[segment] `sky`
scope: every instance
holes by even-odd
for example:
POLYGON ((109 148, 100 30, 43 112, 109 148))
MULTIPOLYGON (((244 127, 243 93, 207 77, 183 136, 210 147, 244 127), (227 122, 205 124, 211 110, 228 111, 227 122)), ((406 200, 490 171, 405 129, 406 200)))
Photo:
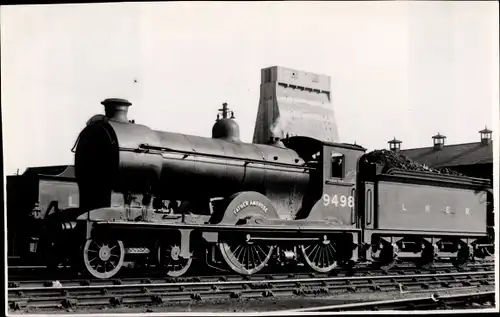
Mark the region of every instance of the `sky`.
POLYGON ((252 3, 236 2, 115 3, 62 5, 4 6, 0 7, 1 39, 1 99, 5 174, 21 173, 29 166, 74 164, 71 149, 89 117, 103 112, 102 100, 111 96, 130 100, 129 118, 155 129, 210 137, 217 110, 226 101, 235 112, 243 141, 251 142, 259 103, 260 69, 272 66, 281 66, 331 76, 331 102, 335 112, 340 141, 360 144, 369 150, 389 147, 386 142, 394 137, 402 141, 402 149, 433 145, 431 136, 439 132, 447 136, 447 144, 479 141, 478 131, 486 126, 499 129, 499 60, 498 1, 424 2, 350 2, 256 2, 252 3))

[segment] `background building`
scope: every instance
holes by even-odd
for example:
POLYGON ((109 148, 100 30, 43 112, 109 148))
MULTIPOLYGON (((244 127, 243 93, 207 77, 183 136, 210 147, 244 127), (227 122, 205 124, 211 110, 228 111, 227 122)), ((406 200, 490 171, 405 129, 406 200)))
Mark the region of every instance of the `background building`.
POLYGON ((432 146, 420 148, 406 149, 401 149, 402 141, 395 139, 388 141, 390 149, 398 152, 420 163, 433 168, 449 168, 471 177, 487 178, 493 181, 493 154, 492 131, 486 128, 479 132, 479 142, 446 145, 446 136, 439 133, 431 137, 433 142, 432 146))

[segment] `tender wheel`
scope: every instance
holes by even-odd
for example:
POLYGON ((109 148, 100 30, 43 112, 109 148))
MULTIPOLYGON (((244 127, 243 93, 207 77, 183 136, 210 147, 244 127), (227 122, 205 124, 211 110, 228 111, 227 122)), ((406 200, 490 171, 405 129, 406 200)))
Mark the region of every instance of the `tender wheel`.
POLYGON ((484 252, 486 256, 494 256, 495 252, 494 244, 493 246, 489 246, 484 248, 484 252))
POLYGON ((83 258, 85 267, 90 274, 97 278, 102 279, 110 278, 119 272, 123 264, 125 252, 123 242, 118 240, 110 241, 102 241, 89 239, 86 242, 83 249, 83 258))
POLYGON ((331 242, 326 235, 325 235, 320 243, 316 244, 306 245, 301 245, 300 248, 305 260, 310 267, 315 271, 322 273, 326 273, 332 270, 337 267, 338 256, 337 251, 331 242))
POLYGON ((439 251, 437 245, 425 241, 422 245, 422 249, 421 258, 419 259, 419 263, 418 263, 421 268, 428 270, 430 270, 434 269, 434 266, 437 255, 439 251))
POLYGON ((463 269, 467 267, 469 263, 469 261, 473 256, 473 250, 470 246, 466 245, 468 244, 460 243, 460 247, 457 253, 457 257, 453 260, 452 259, 452 264, 456 267, 460 269, 463 269))
POLYGON ((379 262, 379 266, 382 270, 387 272, 388 271, 396 265, 398 256, 399 250, 398 246, 396 244, 384 243, 384 245, 380 253, 379 262))
POLYGON ((248 233, 244 242, 242 243, 230 243, 228 242, 219 244, 219 248, 224 259, 231 269, 240 274, 245 275, 249 275, 254 274, 260 271, 264 268, 271 257, 274 249, 274 246, 255 244, 250 240, 250 236, 248 233))
POLYGON ((488 231, 488 238, 487 243, 491 244, 490 245, 486 247, 483 248, 484 252, 485 255, 494 257, 495 255, 495 244, 494 246, 495 241, 494 232, 490 231, 489 233, 488 231))
POLYGON ((158 244, 157 251, 157 258, 161 268, 164 270, 169 277, 179 277, 185 274, 190 269, 193 259, 193 258, 186 259, 181 257, 180 256, 181 249, 180 244, 172 243, 168 244, 164 242, 158 244))

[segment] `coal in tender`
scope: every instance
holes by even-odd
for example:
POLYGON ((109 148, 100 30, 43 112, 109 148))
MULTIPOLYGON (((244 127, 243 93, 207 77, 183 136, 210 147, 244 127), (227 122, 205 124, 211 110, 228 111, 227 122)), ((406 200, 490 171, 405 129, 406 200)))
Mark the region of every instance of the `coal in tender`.
POLYGON ((365 164, 374 163, 383 166, 381 173, 387 173, 391 169, 399 169, 409 171, 415 171, 428 172, 445 175, 462 176, 462 174, 456 171, 447 168, 439 169, 432 168, 420 163, 413 160, 397 152, 388 150, 375 150, 364 155, 361 161, 361 164, 365 164))

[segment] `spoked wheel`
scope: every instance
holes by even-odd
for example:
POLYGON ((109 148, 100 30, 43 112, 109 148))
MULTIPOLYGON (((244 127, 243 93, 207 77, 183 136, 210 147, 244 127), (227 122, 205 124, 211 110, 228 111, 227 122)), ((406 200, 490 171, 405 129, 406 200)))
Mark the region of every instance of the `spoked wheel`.
POLYGON ((192 257, 188 259, 182 258, 180 255, 181 249, 179 244, 162 242, 158 244, 157 251, 157 259, 160 266, 165 272, 169 277, 179 277, 185 274, 190 269, 193 259, 192 257))
POLYGON ((310 267, 315 271, 322 273, 326 273, 332 270, 337 267, 338 259, 338 254, 336 249, 326 235, 325 235, 320 243, 308 245, 302 245, 300 246, 302 254, 305 260, 310 267))
POLYGON ((486 256, 494 256, 495 252, 495 249, 493 244, 492 246, 488 246, 484 248, 484 252, 486 256))
POLYGON ((423 242, 421 257, 418 264, 422 268, 426 270, 433 270, 435 267, 435 263, 436 257, 438 253, 438 249, 437 245, 425 242, 424 244, 423 242))
POLYGON ((110 241, 102 241, 89 239, 86 242, 83 249, 83 259, 86 270, 92 275, 97 278, 102 279, 110 278, 117 274, 123 265, 125 253, 123 242, 118 240, 110 241))
POLYGON ((458 250, 456 258, 452 260, 452 264, 456 267, 460 269, 466 268, 469 263, 470 258, 471 260, 473 250, 472 249, 472 248, 465 244, 461 244, 459 250, 458 250))
POLYGON ((264 268, 271 257, 274 247, 272 246, 261 244, 254 244, 250 239, 250 235, 247 235, 245 240, 241 243, 232 243, 228 242, 219 244, 219 249, 225 261, 231 269, 240 274, 245 275, 249 275, 254 274, 260 271, 264 268))
POLYGON ((388 271, 396 265, 397 261, 397 257, 399 252, 399 247, 395 244, 385 243, 380 253, 379 260, 379 266, 382 270, 387 272, 388 271))
MULTIPOLYGON (((256 242, 252 240, 249 233, 244 236, 228 232, 221 235, 222 239, 218 246, 223 259, 234 272, 244 275, 250 275, 258 272, 265 268, 271 257, 275 247, 272 245, 256 242)), ((259 225, 271 219, 279 219, 279 216, 273 205, 267 197, 257 192, 240 192, 233 195, 226 200, 229 203, 223 208, 225 209, 221 220, 215 223, 236 226, 245 226, 249 225, 249 229, 254 225, 259 225)))
POLYGON ((494 256, 495 254, 495 244, 494 246, 495 240, 494 231, 492 230, 488 230, 488 238, 487 243, 491 245, 484 247, 484 254, 487 256, 494 256))

